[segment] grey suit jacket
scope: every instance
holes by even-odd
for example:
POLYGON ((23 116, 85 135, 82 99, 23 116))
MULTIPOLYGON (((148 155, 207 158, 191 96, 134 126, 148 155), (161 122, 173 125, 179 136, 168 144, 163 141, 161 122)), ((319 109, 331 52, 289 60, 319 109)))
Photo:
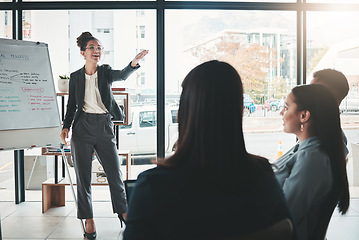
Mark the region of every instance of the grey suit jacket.
POLYGON ((314 136, 304 140, 290 150, 276 161, 275 164, 277 167, 274 171, 279 184, 283 189, 284 194, 288 202, 289 207, 293 215, 294 221, 298 231, 298 240, 307 240, 314 239, 318 224, 322 217, 322 207, 327 205, 329 201, 333 201, 329 198, 333 187, 333 176, 329 156, 321 148, 319 139, 314 136))
MULTIPOLYGON (((134 68, 133 69, 129 63, 124 69, 120 70, 114 70, 108 65, 102 65, 97 67, 98 79, 98 86, 102 101, 104 105, 113 118, 113 120, 121 120, 124 118, 124 114, 117 104, 112 93, 111 88, 112 82, 117 81, 126 80, 134 71, 140 67, 139 65, 134 68)), ((67 105, 67 109, 65 117, 63 121, 63 128, 70 128, 72 123, 77 120, 78 117, 83 111, 85 88, 85 67, 84 67, 70 74, 70 78, 69 85, 69 96, 67 105)))

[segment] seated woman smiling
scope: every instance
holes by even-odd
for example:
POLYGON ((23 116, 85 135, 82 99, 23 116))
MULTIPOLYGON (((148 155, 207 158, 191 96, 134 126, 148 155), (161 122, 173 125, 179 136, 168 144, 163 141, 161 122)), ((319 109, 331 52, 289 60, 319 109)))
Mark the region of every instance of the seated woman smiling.
POLYGON ((345 159, 338 106, 334 97, 327 87, 317 84, 294 87, 287 97, 284 108, 281 113, 285 132, 295 134, 299 142, 289 151, 276 161, 274 170, 279 183, 283 190, 294 219, 298 234, 299 240, 315 240, 319 230, 324 228, 324 234, 331 215, 336 205, 338 205, 340 213, 345 214, 349 206, 349 193, 345 159))

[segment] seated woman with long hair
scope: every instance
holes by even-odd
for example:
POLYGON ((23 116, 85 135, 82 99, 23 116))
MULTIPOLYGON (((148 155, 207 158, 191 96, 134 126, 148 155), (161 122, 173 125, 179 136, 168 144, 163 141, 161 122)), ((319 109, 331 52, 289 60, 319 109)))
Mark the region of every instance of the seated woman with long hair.
POLYGON ((278 184, 268 160, 248 153, 245 146, 242 127, 243 101, 243 89, 241 79, 236 70, 229 64, 215 60, 201 64, 190 71, 183 81, 178 114, 179 136, 176 150, 173 156, 160 161, 157 167, 146 171, 140 174, 130 201, 124 239, 154 239, 158 240, 185 239, 216 239, 244 234, 265 228, 284 218, 291 218, 282 190, 278 184))
POLYGON ((287 97, 285 106, 281 113, 283 119, 284 131, 288 133, 292 133, 296 135, 298 142, 293 148, 276 161, 276 165, 275 174, 283 190, 294 219, 298 234, 298 239, 303 240, 310 240, 323 239, 332 213, 337 204, 341 213, 345 214, 349 206, 349 193, 343 142, 340 124, 339 110, 335 99, 331 92, 324 86, 316 84, 295 87, 287 97))

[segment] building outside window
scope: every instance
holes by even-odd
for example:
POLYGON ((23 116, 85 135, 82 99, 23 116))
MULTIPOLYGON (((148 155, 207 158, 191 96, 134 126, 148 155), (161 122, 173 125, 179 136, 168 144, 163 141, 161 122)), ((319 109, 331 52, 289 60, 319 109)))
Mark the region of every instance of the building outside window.
POLYGON ((141 26, 139 27, 140 31, 140 38, 145 38, 145 26, 141 26))
POLYGON ((0 11, 0 37, 5 38, 11 38, 12 36, 12 15, 11 11, 0 11))

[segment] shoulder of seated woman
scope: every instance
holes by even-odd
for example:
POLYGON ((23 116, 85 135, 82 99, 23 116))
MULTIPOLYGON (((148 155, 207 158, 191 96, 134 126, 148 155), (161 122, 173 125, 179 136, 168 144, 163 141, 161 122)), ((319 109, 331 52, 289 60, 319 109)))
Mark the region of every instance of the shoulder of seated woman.
POLYGON ((172 177, 181 171, 177 169, 178 168, 159 166, 156 167, 151 169, 149 169, 143 172, 139 175, 139 177, 146 178, 151 178, 166 177, 172 177))
POLYGON ((302 163, 308 162, 308 164, 314 164, 313 160, 315 160, 315 163, 324 162, 330 161, 329 160, 329 156, 323 150, 318 147, 318 148, 307 149, 303 149, 303 150, 297 152, 296 157, 296 161, 298 161, 302 163))
POLYGON ((250 154, 247 156, 253 161, 255 161, 261 164, 266 165, 270 165, 270 164, 268 159, 261 156, 250 154))

